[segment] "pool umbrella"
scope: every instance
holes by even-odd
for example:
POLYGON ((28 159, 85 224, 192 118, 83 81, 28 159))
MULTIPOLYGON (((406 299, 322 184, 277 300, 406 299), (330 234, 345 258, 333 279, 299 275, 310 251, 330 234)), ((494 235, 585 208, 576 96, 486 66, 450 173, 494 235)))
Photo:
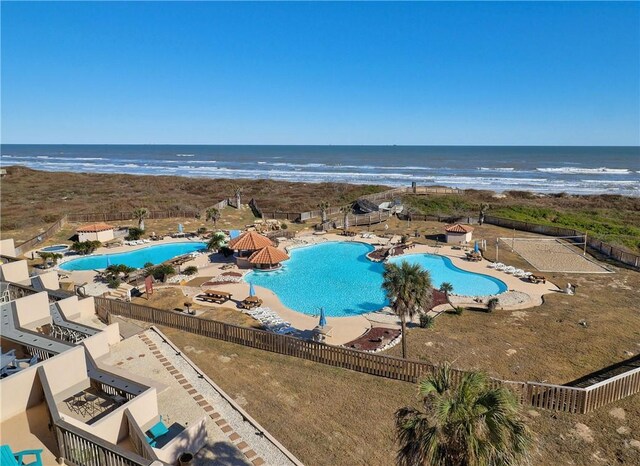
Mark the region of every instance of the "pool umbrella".
POLYGON ((183 226, 184 225, 180 224, 179 223, 178 228, 179 233, 183 233, 183 226))
POLYGON ((108 254, 106 258, 107 266, 107 267, 111 266, 110 258, 108 254))
POLYGON ((255 296, 255 291, 253 283, 250 283, 249 294, 249 296, 255 296))
POLYGON ((474 251, 477 253, 479 253, 479 248, 478 243, 479 242, 475 241, 474 251))
POLYGON ((324 309, 322 306, 320 309, 320 315, 319 326, 321 327, 325 327, 327 324, 324 309))

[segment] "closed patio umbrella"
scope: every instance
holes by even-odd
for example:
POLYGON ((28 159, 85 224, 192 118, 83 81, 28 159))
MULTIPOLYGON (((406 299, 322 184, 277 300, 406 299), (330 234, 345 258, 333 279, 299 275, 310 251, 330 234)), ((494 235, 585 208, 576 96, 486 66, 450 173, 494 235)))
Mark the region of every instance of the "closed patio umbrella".
POLYGON ((255 296, 255 291, 253 283, 250 283, 249 294, 249 296, 255 296))
POLYGON ((478 243, 479 242, 475 241, 474 250, 474 252, 479 253, 479 248, 478 243))
POLYGON ((321 307, 320 310, 320 314, 319 327, 324 327, 327 325, 325 313, 323 307, 321 307))

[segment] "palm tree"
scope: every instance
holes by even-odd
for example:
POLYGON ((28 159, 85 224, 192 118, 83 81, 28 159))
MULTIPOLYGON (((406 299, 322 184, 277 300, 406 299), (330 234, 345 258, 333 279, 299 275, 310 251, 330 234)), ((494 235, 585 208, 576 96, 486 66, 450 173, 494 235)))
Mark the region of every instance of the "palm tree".
POLYGON ((225 235, 221 233, 214 233, 211 238, 208 242, 207 245, 207 249, 209 250, 216 251, 216 252, 224 246, 225 242, 225 235))
POLYGON ((451 283, 447 282, 443 282, 440 286, 439 291, 443 292, 447 301, 447 303, 452 307, 456 307, 451 303, 449 294, 453 291, 453 286, 451 283))
POLYGON ((54 266, 59 262, 57 261, 63 257, 63 254, 42 251, 38 251, 38 255, 41 257, 42 261, 42 265, 43 269, 48 267, 49 261, 51 261, 53 266, 54 266))
POLYGON ((347 231, 349 227, 349 221, 348 216, 351 212, 351 206, 345 206, 340 208, 340 211, 343 215, 343 228, 346 232, 347 231))
POLYGON ((477 372, 466 373, 456 384, 449 364, 437 367, 434 373, 419 383, 419 393, 422 404, 421 409, 410 406, 398 409, 395 414, 396 437, 399 444, 397 462, 399 466, 431 465, 436 466, 476 466, 485 465, 506 466, 526 463, 529 457, 529 449, 533 443, 532 434, 521 419, 518 402, 512 392, 503 387, 492 388, 487 375, 477 372))
POLYGON ((402 356, 406 359, 406 342, 407 338, 406 327, 407 318, 412 319, 415 315, 428 309, 431 305, 433 289, 430 274, 418 264, 410 264, 403 260, 399 265, 394 263, 385 263, 382 286, 386 293, 394 313, 400 318, 402 330, 402 356))
POLYGON ((325 201, 323 201, 317 205, 321 212, 321 222, 326 224, 327 220, 327 210, 329 207, 329 203, 325 201))
POLYGON ((216 208, 208 208, 206 212, 206 220, 212 220, 214 224, 214 228, 216 227, 217 223, 221 216, 220 211, 216 208))
POLYGON ((135 218, 138 222, 138 227, 139 229, 144 231, 145 227, 144 224, 144 220, 148 215, 148 210, 143 207, 139 207, 141 208, 136 208, 133 212, 134 219, 135 218))

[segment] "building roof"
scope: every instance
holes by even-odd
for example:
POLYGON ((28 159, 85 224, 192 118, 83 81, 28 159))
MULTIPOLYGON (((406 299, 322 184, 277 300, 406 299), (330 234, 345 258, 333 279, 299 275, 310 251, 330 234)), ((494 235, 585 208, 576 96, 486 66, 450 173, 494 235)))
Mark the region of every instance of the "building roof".
POLYGON ((274 246, 273 242, 269 238, 254 231, 248 231, 228 242, 228 246, 230 249, 239 250, 256 250, 264 248, 268 246, 274 246))
POLYGON ((474 228, 468 225, 464 225, 458 223, 454 224, 445 226, 445 231, 449 233, 467 233, 471 232, 475 229, 474 228))
POLYGON ((267 246, 255 252, 249 257, 249 261, 254 264, 277 264, 290 258, 285 252, 272 246, 267 246))
POLYGON ((75 231, 85 233, 92 232, 98 232, 110 230, 114 229, 114 227, 103 222, 98 223, 90 224, 80 226, 75 231))

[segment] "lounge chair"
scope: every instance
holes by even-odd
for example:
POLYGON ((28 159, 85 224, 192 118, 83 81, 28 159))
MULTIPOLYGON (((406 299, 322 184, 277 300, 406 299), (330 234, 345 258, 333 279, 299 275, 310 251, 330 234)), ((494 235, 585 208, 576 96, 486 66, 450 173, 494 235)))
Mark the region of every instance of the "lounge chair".
POLYGON ((14 453, 11 449, 9 445, 2 445, 0 448, 0 462, 2 465, 13 466, 43 466, 41 456, 43 450, 41 449, 24 450, 14 453), (23 458, 30 455, 35 456, 35 460, 27 463, 23 458))
POLYGON ((162 416, 160 416, 160 420, 149 429, 146 433, 146 439, 149 444, 153 447, 155 447, 157 443, 158 439, 169 432, 169 430, 163 422, 162 420, 162 416))

